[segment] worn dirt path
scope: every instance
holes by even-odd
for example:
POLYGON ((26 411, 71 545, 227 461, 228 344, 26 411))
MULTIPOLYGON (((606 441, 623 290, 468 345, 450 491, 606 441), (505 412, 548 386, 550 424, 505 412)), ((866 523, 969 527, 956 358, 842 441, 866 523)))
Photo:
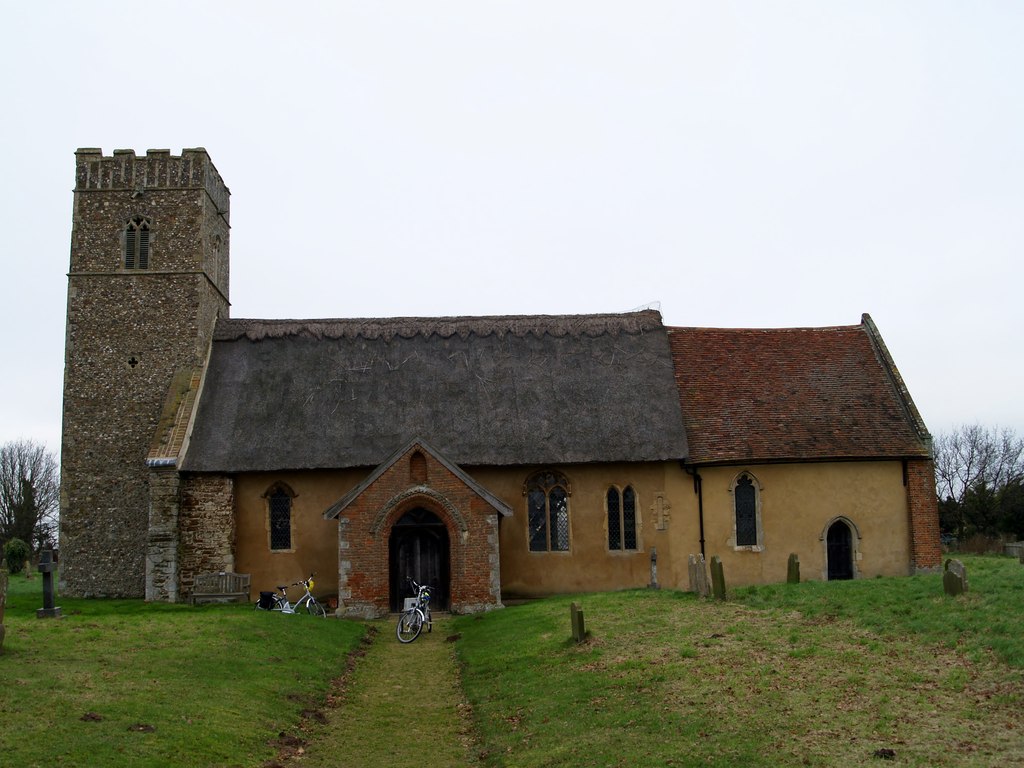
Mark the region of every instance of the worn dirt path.
POLYGON ((439 767, 476 765, 470 712, 461 693, 452 642, 445 642, 451 633, 450 619, 436 617, 432 633, 424 631, 414 643, 403 645, 395 637, 395 618, 373 622, 376 633, 364 656, 355 665, 348 678, 338 706, 327 711, 328 726, 323 736, 307 746, 305 753, 295 764, 310 768, 439 767))

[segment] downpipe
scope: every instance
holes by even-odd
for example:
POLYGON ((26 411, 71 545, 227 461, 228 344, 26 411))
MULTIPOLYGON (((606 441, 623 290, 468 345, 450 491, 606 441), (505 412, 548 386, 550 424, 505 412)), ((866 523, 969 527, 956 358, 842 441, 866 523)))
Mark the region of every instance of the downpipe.
POLYGON ((705 542, 704 519, 703 502, 702 479, 695 467, 692 471, 683 460, 680 460, 680 465, 684 472, 693 478, 694 490, 698 497, 699 537, 700 551, 702 556, 705 556, 705 542))

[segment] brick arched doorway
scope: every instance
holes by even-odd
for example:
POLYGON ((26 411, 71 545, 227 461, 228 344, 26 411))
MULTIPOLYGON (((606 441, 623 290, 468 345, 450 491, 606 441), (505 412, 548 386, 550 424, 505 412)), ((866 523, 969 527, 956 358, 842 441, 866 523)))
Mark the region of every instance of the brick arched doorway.
POLYGON ((393 525, 389 537, 389 602, 392 611, 401 610, 403 598, 413 595, 407 581, 411 578, 420 584, 429 584, 432 588, 432 606, 440 610, 446 610, 449 604, 450 586, 450 545, 448 531, 444 523, 436 514, 422 507, 416 507, 403 514, 393 525))

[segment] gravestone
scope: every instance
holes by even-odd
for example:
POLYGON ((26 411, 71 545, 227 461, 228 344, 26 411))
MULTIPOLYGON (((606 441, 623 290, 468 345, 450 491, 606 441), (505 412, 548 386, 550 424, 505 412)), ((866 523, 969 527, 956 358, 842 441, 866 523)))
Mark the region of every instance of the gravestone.
POLYGON ((723 566, 720 557, 716 555, 711 558, 711 569, 712 591, 714 598, 722 601, 726 600, 726 587, 723 566))
POLYGON ((8 574, 5 568, 0 567, 0 652, 2 652, 5 633, 5 628, 3 624, 6 596, 8 584, 8 574))
POLYGON ((800 567, 798 555, 795 553, 791 553, 789 557, 787 569, 787 583, 796 584, 800 582, 800 567))
POLYGON ((657 557, 656 548, 652 546, 650 557, 650 570, 651 580, 648 588, 656 589, 660 588, 657 578, 657 557))
POLYGON ((584 641, 586 634, 583 610, 577 603, 573 602, 570 607, 570 616, 572 632, 572 636, 576 643, 581 643, 584 641))
POLYGON ((706 598, 709 593, 709 584, 705 559, 703 554, 697 555, 690 554, 688 562, 690 590, 699 596, 706 598))
POLYGON ((961 561, 954 559, 948 559, 945 564, 943 576, 943 584, 945 595, 955 596, 963 594, 968 591, 967 569, 961 561))
POLYGON ((40 554, 38 569, 43 575, 43 607, 36 612, 37 618, 61 618, 61 608, 54 606, 53 572, 58 566, 53 560, 52 550, 43 550, 40 554))

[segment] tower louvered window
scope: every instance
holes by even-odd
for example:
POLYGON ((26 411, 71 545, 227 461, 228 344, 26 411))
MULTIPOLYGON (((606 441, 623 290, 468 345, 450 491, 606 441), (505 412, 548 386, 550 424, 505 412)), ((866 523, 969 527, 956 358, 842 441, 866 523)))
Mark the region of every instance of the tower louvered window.
POLYGON ((525 492, 527 498, 529 547, 530 551, 569 551, 569 485, 566 479, 558 473, 550 471, 534 474, 527 482, 525 492))
POLYGON ((129 220, 125 232, 125 244, 124 263, 125 269, 149 269, 150 244, 150 234, 151 222, 149 218, 142 216, 136 216, 129 220))
POLYGON ((607 494, 608 528, 608 546, 610 550, 637 550, 637 540, 636 495, 632 487, 628 486, 620 493, 617 488, 610 488, 607 494))

